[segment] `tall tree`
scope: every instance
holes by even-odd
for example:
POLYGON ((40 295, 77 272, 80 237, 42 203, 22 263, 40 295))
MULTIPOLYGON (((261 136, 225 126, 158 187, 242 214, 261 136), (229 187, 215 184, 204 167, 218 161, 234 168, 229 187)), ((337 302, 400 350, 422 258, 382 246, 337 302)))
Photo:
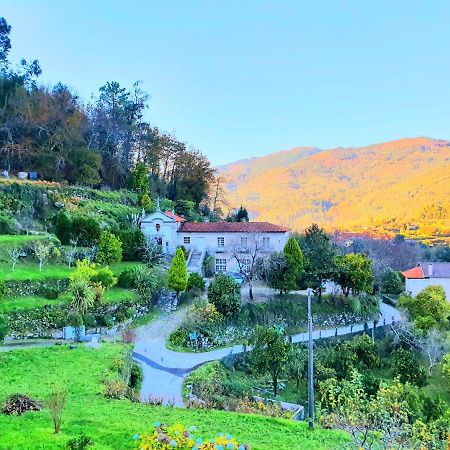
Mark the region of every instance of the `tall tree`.
POLYGON ((336 256, 335 260, 336 268, 333 279, 340 286, 345 297, 349 297, 350 291, 354 294, 358 294, 362 292, 370 293, 372 291, 374 283, 374 278, 372 274, 371 261, 367 256, 361 254, 349 253, 350 254, 336 256))
POLYGON ((300 236, 300 246, 306 259, 305 270, 305 275, 306 281, 310 287, 314 289, 318 296, 319 302, 321 301, 324 284, 326 281, 331 279, 335 270, 334 258, 335 256, 335 251, 328 236, 325 231, 316 224, 312 224, 309 228, 306 229, 303 236, 300 236))
POLYGON ((180 292, 186 290, 188 278, 188 274, 187 269, 186 262, 183 250, 179 246, 176 251, 175 255, 171 263, 168 274, 168 286, 175 291, 178 298, 180 292))
POLYGON ((304 266, 304 257, 298 242, 292 235, 288 240, 284 247, 283 252, 286 263, 286 269, 283 276, 284 280, 284 290, 288 291, 290 290, 294 290, 299 289, 300 279, 303 274, 304 266))

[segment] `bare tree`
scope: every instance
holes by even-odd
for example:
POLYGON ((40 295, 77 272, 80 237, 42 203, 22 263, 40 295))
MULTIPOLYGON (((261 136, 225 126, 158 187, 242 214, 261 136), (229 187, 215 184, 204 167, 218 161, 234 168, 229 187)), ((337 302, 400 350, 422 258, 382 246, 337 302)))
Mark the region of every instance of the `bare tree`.
POLYGON ((33 248, 33 252, 35 256, 39 261, 39 270, 41 271, 43 266, 50 256, 51 254, 52 248, 49 244, 39 241, 34 244, 33 248))
POLYGON ((263 256, 265 248, 263 240, 257 233, 248 233, 248 236, 243 236, 238 240, 233 241, 231 245, 231 253, 237 264, 238 270, 248 284, 249 294, 249 298, 253 300, 253 282, 257 277, 260 268, 259 259, 263 256))
POLYGON ((15 248, 8 249, 7 252, 12 264, 12 269, 14 272, 17 263, 20 257, 25 257, 27 254, 22 248, 18 247, 13 247, 15 248))
POLYGON ((70 247, 69 248, 65 250, 64 254, 68 263, 70 269, 76 258, 76 255, 78 251, 77 247, 78 243, 78 237, 75 238, 71 238, 69 242, 70 243, 70 247))

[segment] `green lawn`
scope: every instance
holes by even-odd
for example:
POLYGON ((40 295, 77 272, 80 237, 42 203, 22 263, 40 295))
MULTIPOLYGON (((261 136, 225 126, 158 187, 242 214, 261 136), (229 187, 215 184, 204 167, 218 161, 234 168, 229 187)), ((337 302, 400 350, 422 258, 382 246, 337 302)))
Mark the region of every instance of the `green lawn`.
MULTIPOLYGON (((68 265, 56 264, 46 264, 40 272, 38 264, 29 262, 23 263, 19 262, 13 272, 11 265, 6 263, 0 264, 0 280, 34 280, 57 279, 62 279, 67 278, 69 274, 73 269, 69 269, 68 265)), ((123 262, 110 265, 110 267, 114 273, 116 275, 120 274, 123 270, 140 265, 142 263, 130 261, 132 262, 123 262)))
POLYGON ((217 411, 179 409, 138 404, 125 400, 109 400, 103 397, 101 379, 114 360, 119 358, 124 348, 121 344, 102 344, 100 349, 82 347, 71 350, 68 346, 12 351, 0 354, 0 403, 11 393, 25 393, 39 400, 45 399, 53 388, 65 387, 69 393, 61 432, 58 436, 53 434, 51 420, 47 411, 29 412, 22 416, 5 416, 0 414, 0 449, 47 449, 63 449, 67 440, 84 432, 95 440, 94 449, 113 449, 122 450, 133 447, 132 434, 148 431, 154 421, 161 421, 169 424, 180 422, 188 426, 195 425, 205 438, 219 432, 232 433, 241 441, 249 443, 252 450, 292 450, 296 449, 327 450, 341 448, 347 437, 341 432, 317 429, 312 432, 308 430, 305 423, 301 423, 253 415, 246 415, 217 411))
MULTIPOLYGON (((13 298, 8 298, 0 300, 0 313, 5 313, 17 310, 28 310, 48 305, 54 305, 60 303, 69 303, 69 298, 68 294, 62 294, 57 299, 53 300, 46 299, 45 297, 32 295, 30 296, 17 297, 13 298)), ((134 300, 137 296, 134 291, 126 289, 114 287, 106 291, 102 301, 105 303, 111 303, 120 302, 126 299, 134 300)))

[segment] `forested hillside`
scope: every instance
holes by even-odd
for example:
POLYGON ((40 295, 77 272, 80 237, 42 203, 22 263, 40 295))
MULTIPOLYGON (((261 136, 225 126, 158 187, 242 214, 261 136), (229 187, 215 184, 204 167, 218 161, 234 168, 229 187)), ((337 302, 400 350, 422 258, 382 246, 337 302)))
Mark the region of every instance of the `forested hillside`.
POLYGON ((61 82, 50 88, 40 85, 39 80, 42 71, 38 59, 31 62, 23 60, 17 66, 9 60, 11 26, 1 17, 0 28, 0 169, 15 175, 18 171, 35 171, 41 179, 52 181, 64 181, 73 184, 97 187, 121 188, 129 186, 130 172, 137 162, 145 163, 151 177, 151 191, 173 200, 186 200, 195 202, 197 206, 205 198, 208 184, 213 180, 213 171, 207 158, 198 151, 188 148, 187 144, 160 130, 154 125, 143 119, 149 106, 149 96, 143 89, 140 82, 136 82, 130 87, 125 87, 114 81, 109 81, 99 88, 98 94, 86 104, 61 82))
POLYGON ((401 233, 409 237, 424 239, 431 237, 450 235, 450 141, 423 138, 406 139, 358 148, 338 148, 327 150, 312 148, 297 148, 227 165, 220 169, 226 183, 229 203, 246 205, 252 217, 287 225, 299 231, 313 222, 317 222, 330 230, 357 231, 369 231, 375 234, 394 234, 401 233))

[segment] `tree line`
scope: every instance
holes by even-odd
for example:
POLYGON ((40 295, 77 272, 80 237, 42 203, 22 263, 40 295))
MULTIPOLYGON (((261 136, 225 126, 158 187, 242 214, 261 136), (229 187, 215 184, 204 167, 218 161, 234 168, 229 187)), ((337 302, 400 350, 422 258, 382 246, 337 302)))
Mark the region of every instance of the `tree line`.
POLYGON ((86 104, 63 83, 58 83, 50 89, 37 83, 42 71, 38 60, 30 61, 22 60, 16 67, 9 60, 11 27, 4 18, 0 18, 0 169, 11 171, 36 171, 42 179, 97 187, 103 185, 114 189, 127 187, 131 170, 141 161, 147 168, 153 191, 172 200, 182 199, 192 201, 198 205, 207 195, 208 188, 214 179, 214 171, 208 159, 196 149, 189 148, 186 143, 152 125, 143 118, 149 104, 149 96, 142 88, 141 82, 137 81, 129 88, 122 86, 117 81, 109 81, 98 89, 98 93, 86 104))

